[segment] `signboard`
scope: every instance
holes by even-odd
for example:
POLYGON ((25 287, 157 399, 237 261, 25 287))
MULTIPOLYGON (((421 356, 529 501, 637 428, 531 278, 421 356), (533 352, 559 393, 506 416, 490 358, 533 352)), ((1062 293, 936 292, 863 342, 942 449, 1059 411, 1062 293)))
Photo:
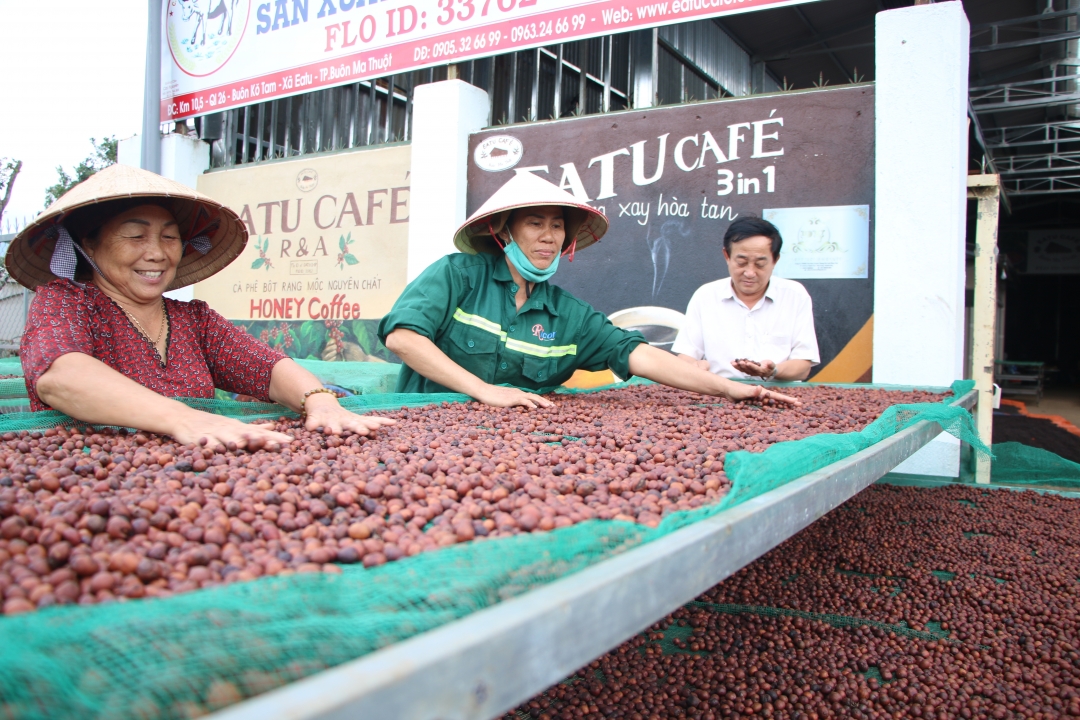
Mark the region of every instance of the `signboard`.
POLYGON ((236 210, 249 230, 249 241, 242 255, 223 271, 194 286, 194 296, 251 333, 293 357, 329 360, 391 359, 374 335, 379 319, 388 312, 406 284, 410 146, 393 146, 384 148, 274 162, 199 175, 197 189, 236 210))
POLYGON ((1026 272, 1030 274, 1080 274, 1080 229, 1060 229, 1058 230, 1028 230, 1028 254, 1026 272))
POLYGON ((569 41, 709 17, 802 3, 810 0, 409 0, 162 0, 167 3, 163 26, 161 122, 166 122, 299 93, 422 68, 569 41))
MULTIPOLYGON (((656 317, 656 326, 670 324, 671 311, 684 313, 691 296, 700 285, 728 276, 721 240, 732 219, 772 211, 783 229, 782 261, 816 251, 821 259, 834 250, 847 250, 851 260, 788 265, 812 296, 821 360, 816 377, 838 382, 868 379, 872 361, 873 265, 872 232, 874 192, 874 103, 872 86, 862 85, 698 103, 494 129, 470 137, 468 212, 472 212, 515 172, 534 172, 604 211, 612 225, 603 240, 578 254, 572 264, 563 260, 553 282, 612 317, 656 317), (843 245, 821 247, 821 232, 799 234, 814 217, 829 226, 829 242, 841 241, 843 245)), ((663 346, 663 338, 649 339, 663 346)))
POLYGON ((775 225, 788 243, 774 271, 777 276, 792 279, 814 279, 868 278, 869 248, 869 205, 851 205, 847 206, 764 209, 762 217, 775 225))

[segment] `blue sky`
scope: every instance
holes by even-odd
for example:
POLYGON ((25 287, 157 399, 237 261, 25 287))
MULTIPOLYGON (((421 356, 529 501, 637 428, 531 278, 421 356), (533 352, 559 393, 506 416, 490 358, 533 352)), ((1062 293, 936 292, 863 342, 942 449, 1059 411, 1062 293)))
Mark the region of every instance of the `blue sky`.
POLYGON ((92 152, 89 139, 114 135, 121 139, 139 132, 141 126, 145 54, 147 1, 113 0, 38 2, 31 0, 0 0, 0 157, 20 158, 24 163, 5 216, 4 225, 12 218, 32 217, 44 208, 45 189, 57 181, 56 165, 69 169, 92 152))

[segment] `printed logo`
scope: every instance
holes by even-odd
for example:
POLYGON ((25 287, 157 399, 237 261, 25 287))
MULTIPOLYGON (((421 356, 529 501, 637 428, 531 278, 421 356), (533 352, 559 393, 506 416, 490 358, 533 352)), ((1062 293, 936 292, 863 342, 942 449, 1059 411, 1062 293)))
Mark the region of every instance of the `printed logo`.
POLYGON ((316 187, 318 183, 318 173, 313 169, 309 168, 305 168, 298 173, 296 180, 296 185, 299 190, 303 192, 308 192, 316 187))
POLYGON ((166 22, 166 35, 171 54, 177 66, 189 75, 200 77, 212 74, 218 70, 230 59, 240 42, 246 29, 251 0, 168 0, 166 22))
POLYGON ((542 341, 553 341, 557 335, 555 331, 549 333, 544 331, 542 324, 535 324, 532 329, 532 334, 542 341))
POLYGON ((521 160, 523 149, 521 141, 515 137, 504 135, 499 135, 487 138, 478 145, 474 152, 474 162, 480 169, 491 172, 496 172, 512 168, 521 160))

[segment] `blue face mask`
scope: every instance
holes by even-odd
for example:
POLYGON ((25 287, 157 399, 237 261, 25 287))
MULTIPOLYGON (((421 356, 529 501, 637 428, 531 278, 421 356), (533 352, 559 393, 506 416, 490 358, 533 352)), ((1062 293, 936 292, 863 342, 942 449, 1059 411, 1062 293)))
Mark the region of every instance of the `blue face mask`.
POLYGON ((504 252, 510 261, 517 269, 523 278, 531 282, 537 283, 546 281, 555 273, 558 267, 561 254, 557 254, 549 267, 543 270, 536 268, 517 244, 509 233, 509 227, 507 233, 510 239, 504 248, 504 252))

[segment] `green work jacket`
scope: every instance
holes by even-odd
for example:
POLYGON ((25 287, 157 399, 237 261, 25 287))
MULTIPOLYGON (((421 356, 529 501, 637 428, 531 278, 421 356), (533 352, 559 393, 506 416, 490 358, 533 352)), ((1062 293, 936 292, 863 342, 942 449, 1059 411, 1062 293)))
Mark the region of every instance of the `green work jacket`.
MULTIPOLYGON (((404 327, 430 339, 455 362, 488 384, 508 385, 543 393, 562 385, 578 368, 592 371, 610 368, 619 378, 629 378, 629 355, 634 348, 645 341, 643 334, 616 328, 605 316, 587 304, 548 282, 538 283, 519 312, 514 299, 518 288, 502 254, 481 253, 474 255, 456 253, 438 260, 407 286, 391 310, 380 322, 378 334, 383 343, 393 330, 404 327)), ((397 384, 396 392, 430 393, 450 391, 403 365, 397 384)))

